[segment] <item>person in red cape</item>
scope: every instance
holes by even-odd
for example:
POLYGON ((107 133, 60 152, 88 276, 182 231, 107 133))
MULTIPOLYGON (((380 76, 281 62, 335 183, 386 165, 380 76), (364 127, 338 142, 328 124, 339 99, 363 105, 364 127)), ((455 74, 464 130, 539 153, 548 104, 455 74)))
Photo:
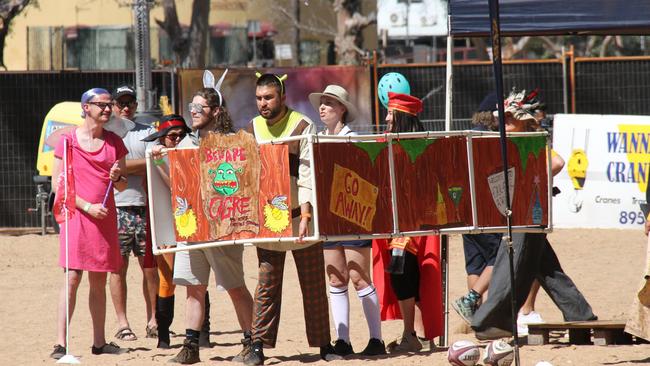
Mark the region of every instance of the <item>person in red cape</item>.
MULTIPOLYGON (((373 240, 373 278, 379 296, 381 320, 403 319, 404 328, 402 335, 387 345, 388 353, 419 352, 423 347, 423 343, 441 335, 443 330, 442 284, 440 262, 440 248, 438 236, 406 237, 389 240, 373 240)), ((388 114, 386 118, 388 133, 424 131, 424 127, 416 115, 422 111, 422 102, 417 98, 409 95, 389 92, 388 114)))

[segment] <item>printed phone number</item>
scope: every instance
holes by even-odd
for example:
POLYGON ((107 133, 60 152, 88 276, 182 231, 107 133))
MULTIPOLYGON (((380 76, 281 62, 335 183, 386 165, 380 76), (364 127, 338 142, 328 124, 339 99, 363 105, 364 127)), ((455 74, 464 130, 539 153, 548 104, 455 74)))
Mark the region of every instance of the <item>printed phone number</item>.
POLYGON ((632 225, 636 224, 641 225, 645 223, 645 217, 642 211, 619 211, 619 224, 628 224, 632 225))

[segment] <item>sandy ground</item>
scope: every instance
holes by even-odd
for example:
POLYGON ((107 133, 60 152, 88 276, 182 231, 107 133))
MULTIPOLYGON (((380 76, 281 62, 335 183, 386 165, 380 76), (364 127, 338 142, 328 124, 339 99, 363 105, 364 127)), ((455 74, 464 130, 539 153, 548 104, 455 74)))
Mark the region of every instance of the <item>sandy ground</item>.
MULTIPOLYGON (((26 365, 55 363, 49 357, 55 338, 55 315, 57 294, 63 282, 62 270, 57 267, 58 236, 23 235, 19 236, 0 236, 0 243, 3 253, 0 257, 1 282, 0 287, 0 346, 1 364, 26 365)), ((558 230, 549 236, 565 270, 573 279, 602 320, 625 320, 643 272, 646 240, 641 231, 597 230, 558 230)), ((145 318, 144 302, 140 289, 141 274, 133 259, 129 274, 129 293, 128 312, 131 323, 139 339, 133 342, 118 341, 120 345, 132 349, 129 353, 118 356, 109 355, 91 356, 91 324, 87 304, 88 287, 85 279, 79 291, 77 309, 71 324, 71 350, 84 364, 101 365, 146 365, 163 363, 177 353, 183 337, 172 338, 173 350, 157 350, 155 340, 144 338, 145 318)), ((534 365, 542 359, 556 365, 630 365, 650 363, 650 345, 602 346, 581 346, 567 345, 562 338, 556 338, 554 344, 543 346, 522 346, 521 365, 534 365)), ((265 351, 268 364, 296 365, 306 363, 325 364, 317 355, 318 350, 306 345, 302 305, 292 258, 288 256, 285 278, 283 309, 277 348, 265 351)), ((212 348, 200 351, 203 363, 228 360, 240 350, 239 340, 241 336, 232 305, 225 293, 211 290, 212 348)), ((460 296, 466 289, 460 236, 451 238, 450 263, 450 300, 460 296)), ((445 352, 395 357, 385 357, 373 360, 377 365, 447 365, 445 352)), ((359 352, 367 343, 367 330, 358 299, 351 293, 351 341, 359 352)), ((547 321, 561 321, 561 314, 542 290, 538 299, 537 309, 547 321)), ((460 318, 452 311, 449 315, 450 343, 463 339, 475 340, 472 333, 467 334, 460 318)), ((256 283, 256 255, 253 247, 245 250, 246 284, 252 292, 256 283)), ((184 288, 178 288, 177 293, 176 318, 171 328, 178 333, 184 333, 184 288)), ((383 327, 384 339, 390 340, 397 336, 402 328, 400 322, 384 322, 383 327)), ((116 330, 115 314, 109 297, 107 308, 106 333, 111 336, 116 330)), ((360 365, 366 360, 354 358, 333 362, 337 364, 360 365)))

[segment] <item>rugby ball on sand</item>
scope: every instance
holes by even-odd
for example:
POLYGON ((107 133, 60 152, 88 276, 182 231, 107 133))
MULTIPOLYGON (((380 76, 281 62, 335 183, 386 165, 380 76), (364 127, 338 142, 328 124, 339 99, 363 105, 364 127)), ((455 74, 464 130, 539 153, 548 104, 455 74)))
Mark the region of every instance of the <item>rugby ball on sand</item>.
POLYGON ((486 365, 495 366, 510 366, 514 358, 514 350, 512 346, 506 342, 502 340, 497 340, 491 342, 486 346, 483 359, 483 363, 486 365))
POLYGON ((456 366, 472 366, 476 365, 480 358, 480 350, 478 345, 471 341, 465 340, 461 340, 452 344, 449 348, 447 354, 447 358, 450 364, 456 366))

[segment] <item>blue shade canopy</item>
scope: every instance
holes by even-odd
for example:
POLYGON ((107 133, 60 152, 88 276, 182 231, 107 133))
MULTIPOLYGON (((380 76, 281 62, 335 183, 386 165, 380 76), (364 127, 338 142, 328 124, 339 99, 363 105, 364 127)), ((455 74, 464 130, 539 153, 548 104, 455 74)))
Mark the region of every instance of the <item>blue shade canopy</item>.
MULTIPOLYGON (((589 34, 650 34, 650 0, 500 0, 499 5, 501 36, 546 35, 589 34)), ((455 36, 469 36, 482 37, 490 35, 490 29, 488 0, 449 0, 449 14, 451 18, 451 34, 455 36)))

